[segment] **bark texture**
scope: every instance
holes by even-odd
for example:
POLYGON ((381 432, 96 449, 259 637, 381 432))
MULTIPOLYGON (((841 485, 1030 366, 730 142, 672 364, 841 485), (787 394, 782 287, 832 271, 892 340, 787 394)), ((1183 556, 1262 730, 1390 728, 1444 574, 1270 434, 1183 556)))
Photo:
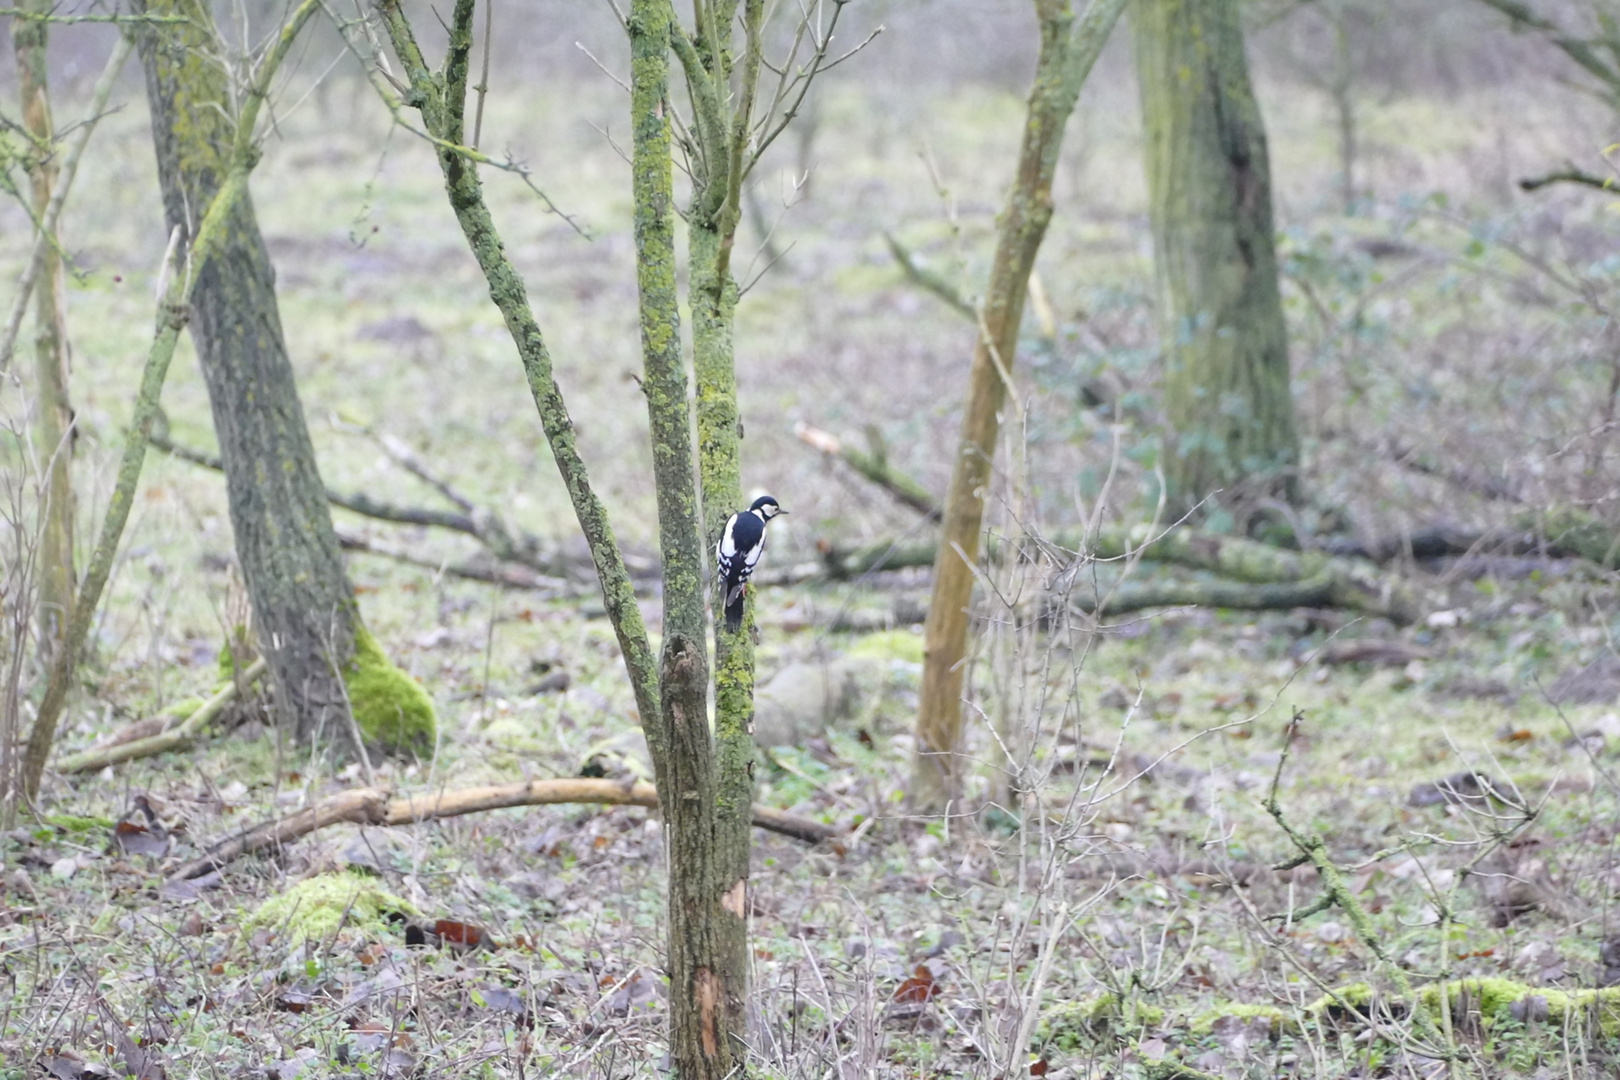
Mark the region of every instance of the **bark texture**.
MULTIPOLYGON (((74 512, 71 477, 73 411, 70 404, 63 265, 55 238, 46 236, 42 262, 34 287, 35 321, 35 379, 34 450, 43 467, 45 500, 37 560, 39 593, 37 614, 40 657, 49 667, 65 642, 74 599, 74 512)), ((48 213, 59 177, 55 130, 49 105, 46 57, 48 23, 41 19, 14 18, 12 27, 24 126, 34 144, 28 159, 34 212, 40 228, 48 228, 48 213)), ((49 11, 48 0, 28 0, 25 9, 43 15, 49 11)))
POLYGON ((1052 185, 1063 133, 1082 86, 1121 11, 1125 0, 1094 0, 1078 21, 1068 0, 1036 0, 1042 42, 1026 116, 1016 178, 998 222, 998 235, 988 288, 980 315, 966 408, 945 506, 931 602, 925 629, 925 661, 918 716, 913 798, 922 808, 939 809, 955 791, 960 773, 958 753, 962 728, 962 696, 972 588, 980 544, 984 507, 1030 276, 1053 211, 1052 185))
MULTIPOLYGON (((739 290, 730 268, 741 212, 741 185, 755 153, 749 139, 760 66, 764 0, 716 0, 707 9, 711 17, 691 45, 677 35, 674 45, 685 72, 701 166, 695 173, 692 202, 688 212, 689 306, 691 311, 700 479, 706 552, 713 552, 729 515, 742 508, 741 449, 743 430, 735 366, 735 319, 739 290), (734 64, 733 31, 740 10, 745 39, 740 64, 734 64), (737 94, 726 94, 736 76, 737 94)), ((710 812, 713 850, 704 890, 712 923, 712 953, 704 962, 714 970, 720 1005, 716 1039, 703 1039, 703 998, 698 998, 699 1039, 685 1042, 703 1057, 687 1067, 716 1078, 741 1067, 746 1061, 748 968, 746 920, 755 752, 753 737, 755 664, 751 598, 745 597, 745 627, 729 634, 717 610, 714 622, 715 670, 714 736, 715 800, 710 812)))
MULTIPOLYGON (((199 274, 193 295, 191 330, 208 390, 225 473, 237 553, 252 606, 256 634, 270 665, 279 723, 302 744, 321 738, 352 746, 355 731, 341 674, 353 657, 358 614, 316 464, 280 322, 272 267, 250 198, 245 192, 226 223, 223 248, 199 274)), ((152 14, 187 16, 188 23, 144 29, 140 42, 166 219, 188 237, 223 179, 236 129, 228 75, 216 58, 220 47, 208 8, 197 0, 146 0, 137 7, 152 14)))
POLYGON ((1141 0, 1132 8, 1135 50, 1146 134, 1145 156, 1165 358, 1164 397, 1166 420, 1164 463, 1171 513, 1178 516, 1210 497, 1242 514, 1267 498, 1297 499, 1298 440, 1294 423, 1286 332, 1279 294, 1266 137, 1248 75, 1237 0, 1141 0))

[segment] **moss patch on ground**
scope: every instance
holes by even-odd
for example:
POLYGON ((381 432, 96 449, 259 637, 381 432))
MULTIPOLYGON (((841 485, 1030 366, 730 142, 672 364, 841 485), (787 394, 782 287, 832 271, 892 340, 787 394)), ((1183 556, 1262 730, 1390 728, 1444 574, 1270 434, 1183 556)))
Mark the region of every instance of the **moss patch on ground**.
POLYGON ((368 631, 359 626, 355 639, 355 653, 345 673, 345 680, 354 717, 365 742, 391 756, 428 758, 433 754, 437 732, 437 718, 432 699, 418 681, 392 663, 368 631))
POLYGON ((416 909, 407 901, 384 890, 374 878, 352 871, 343 871, 311 877, 268 899, 245 919, 242 925, 245 930, 264 928, 281 935, 289 946, 307 940, 323 941, 331 938, 341 929, 350 928, 370 939, 380 938, 390 933, 390 917, 416 914, 416 909))
MULTIPOLYGON (((1479 977, 1427 985, 1418 991, 1419 1006, 1428 1014, 1437 1018, 1443 992, 1454 1015, 1475 1014, 1485 1028, 1507 1021, 1544 1021, 1558 1026, 1571 1021, 1594 1021, 1604 1037, 1620 1037, 1620 987, 1568 991, 1534 986, 1502 977, 1479 977)), ((1318 1016, 1347 1004, 1359 1010, 1371 1004, 1376 994, 1367 983, 1356 983, 1319 998, 1306 1007, 1305 1014, 1318 1016)))

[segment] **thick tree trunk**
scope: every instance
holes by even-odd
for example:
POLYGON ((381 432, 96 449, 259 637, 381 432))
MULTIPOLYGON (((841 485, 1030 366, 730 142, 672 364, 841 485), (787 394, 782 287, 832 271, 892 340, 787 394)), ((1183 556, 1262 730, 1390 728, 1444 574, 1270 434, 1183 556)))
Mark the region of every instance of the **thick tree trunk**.
MULTIPOLYGON (((35 283, 35 384, 34 450, 44 467, 45 505, 37 558, 39 590, 37 614, 40 655, 47 667, 53 663, 66 638, 75 590, 73 508, 71 477, 72 442, 69 436, 73 419, 68 388, 68 353, 63 292, 63 267, 57 246, 47 237, 44 260, 35 283)), ((40 148, 51 147, 56 136, 49 106, 46 62, 47 22, 16 17, 12 26, 24 126, 40 148)), ((39 148, 30 159, 31 194, 36 216, 44 224, 58 177, 58 158, 39 148)), ((26 8, 44 14, 49 10, 48 0, 30 0, 26 8)))
POLYGON ((1172 515, 1181 515, 1206 498, 1244 514, 1265 498, 1297 499, 1299 450, 1293 415, 1286 334, 1279 294, 1265 132, 1248 76, 1238 5, 1234 0, 1139 0, 1133 10, 1135 47, 1146 135, 1145 155, 1165 357, 1164 396, 1167 428, 1163 456, 1172 515))
MULTIPOLYGON (((171 273, 159 302, 157 324, 143 373, 115 484, 85 578, 76 596, 66 638, 54 664, 27 743, 22 780, 22 796, 31 804, 35 801, 76 663, 113 564, 143 466, 147 442, 160 411, 160 394, 179 336, 186 323, 197 280, 172 264, 181 230, 174 229, 164 267, 171 273)), ((291 14, 244 94, 240 128, 231 144, 215 195, 203 210, 191 246, 189 263, 193 274, 202 272, 223 247, 227 223, 247 188, 247 178, 258 152, 252 138, 258 115, 268 95, 269 84, 305 24, 319 6, 318 0, 306 0, 291 14)), ((124 50, 119 48, 97 90, 98 109, 111 88, 112 74, 122 62, 124 50)))
POLYGON ((913 798, 921 807, 938 808, 955 792, 960 776, 958 753, 962 727, 961 701, 972 589, 980 544, 984 507, 1030 274, 1053 210, 1051 189, 1064 129, 1085 80, 1124 4, 1124 0, 1094 0, 1078 25, 1068 0, 1035 0, 1041 26, 1041 48, 1027 114, 1016 179, 998 223, 998 239, 973 359, 966 409, 945 507, 932 598, 926 623, 925 662, 916 729, 917 741, 913 798))
MULTIPOLYGON (((274 274, 250 199, 244 194, 229 220, 226 246, 202 272, 193 295, 191 329, 208 389, 225 472, 237 552, 253 609, 254 631, 270 664, 279 724, 302 745, 318 738, 353 747, 355 730, 341 673, 355 656, 358 616, 285 346, 274 287, 274 274)), ((189 235, 222 180, 235 131, 227 72, 213 59, 218 49, 208 8, 197 0, 146 0, 141 9, 155 14, 185 15, 190 22, 146 29, 140 42, 167 221, 189 235)))

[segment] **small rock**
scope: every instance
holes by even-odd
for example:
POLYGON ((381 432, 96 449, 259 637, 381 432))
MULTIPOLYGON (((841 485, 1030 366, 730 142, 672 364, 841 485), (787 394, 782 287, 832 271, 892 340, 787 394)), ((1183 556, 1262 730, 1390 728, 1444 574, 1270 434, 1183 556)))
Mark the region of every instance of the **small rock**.
POLYGON ((570 688, 571 678, 569 672, 565 670, 555 670, 537 682, 526 688, 525 695, 534 696, 547 693, 558 693, 565 692, 570 688))
POLYGON ((440 626, 419 635, 414 639, 413 644, 418 650, 433 650, 449 643, 453 637, 453 632, 447 627, 440 626))
POLYGON ((1341 923, 1330 921, 1319 925, 1315 932, 1317 938, 1325 943, 1334 944, 1345 941, 1350 935, 1348 929, 1341 923))
POLYGON ((66 857, 51 863, 51 874, 57 881, 66 881, 72 878, 79 868, 78 860, 73 857, 66 857))
POLYGON ((1527 1023, 1544 1021, 1550 1016, 1550 1008, 1546 997, 1539 995, 1529 995, 1512 1003, 1509 1007, 1510 1015, 1516 1020, 1527 1023))
POLYGON ((1478 805, 1491 798, 1510 805, 1517 801, 1512 796, 1512 788, 1487 774, 1471 772, 1461 772, 1432 783, 1419 784, 1408 794, 1408 804, 1415 807, 1425 807, 1443 804, 1478 805))
POLYGON ((803 661, 791 663, 779 671, 757 691, 755 717, 755 741, 760 747, 799 746, 824 733, 830 722, 847 718, 853 712, 858 696, 854 663, 846 659, 838 658, 827 662, 803 661))

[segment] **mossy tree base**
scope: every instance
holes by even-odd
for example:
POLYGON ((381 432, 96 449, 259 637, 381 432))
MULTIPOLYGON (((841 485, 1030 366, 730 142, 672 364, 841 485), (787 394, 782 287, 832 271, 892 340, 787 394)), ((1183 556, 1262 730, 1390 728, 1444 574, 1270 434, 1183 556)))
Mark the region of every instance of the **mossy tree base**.
POLYGON ((391 662, 367 630, 362 625, 356 630, 354 656, 343 671, 350 707, 360 734, 368 750, 376 750, 393 757, 428 759, 433 755, 437 736, 436 712, 431 698, 417 680, 391 662))

